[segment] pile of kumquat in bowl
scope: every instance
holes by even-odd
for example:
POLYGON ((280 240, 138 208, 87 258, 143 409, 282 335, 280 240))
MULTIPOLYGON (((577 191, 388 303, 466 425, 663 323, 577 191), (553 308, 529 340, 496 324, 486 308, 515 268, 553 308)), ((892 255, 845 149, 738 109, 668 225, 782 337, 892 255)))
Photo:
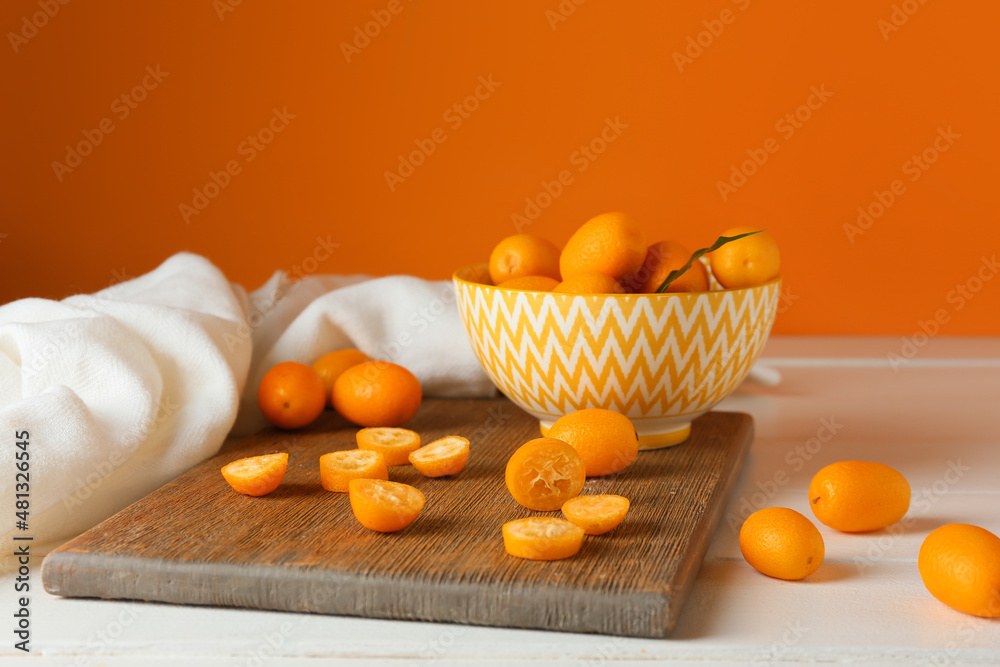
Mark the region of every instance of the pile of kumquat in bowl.
POLYGON ((475 353, 493 383, 519 406, 539 420, 543 436, 558 418, 575 410, 600 408, 618 411, 633 420, 642 450, 674 445, 688 438, 691 422, 727 396, 746 376, 765 344, 776 313, 781 288, 780 258, 776 240, 764 230, 742 227, 727 230, 712 245, 692 253, 673 240, 652 241, 634 216, 619 212, 600 214, 580 226, 562 248, 533 234, 517 234, 499 241, 487 263, 458 270, 453 276, 459 309, 475 353))

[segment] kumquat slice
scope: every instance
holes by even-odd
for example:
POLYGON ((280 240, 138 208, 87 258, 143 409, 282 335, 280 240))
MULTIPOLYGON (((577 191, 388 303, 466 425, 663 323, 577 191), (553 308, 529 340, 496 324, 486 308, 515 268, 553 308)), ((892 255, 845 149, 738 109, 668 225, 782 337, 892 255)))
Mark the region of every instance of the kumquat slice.
POLYGON ((439 477, 457 474, 464 468, 468 460, 470 449, 469 442, 466 438, 458 436, 446 436, 421 447, 409 454, 409 462, 422 474, 429 477, 439 477))
POLYGON ((221 469, 222 475, 232 488, 239 493, 252 496, 264 496, 275 490, 280 484, 287 470, 288 454, 284 453, 271 454, 245 458, 232 462, 221 469))
POLYGON ((395 532, 407 527, 415 520, 425 505, 425 497, 418 489, 409 485, 390 481, 370 479, 354 479, 349 484, 349 497, 353 513, 360 523, 369 529, 381 532, 395 532))
POLYGON ((617 527, 625 517, 630 505, 629 500, 623 496, 607 494, 600 495, 583 495, 572 498, 564 503, 562 507, 562 512, 567 519, 584 530, 587 535, 598 535, 606 533, 617 527))
POLYGON ((502 530, 505 549, 510 555, 520 558, 532 560, 559 560, 575 555, 580 550, 585 533, 583 529, 566 520, 553 517, 529 517, 511 521, 504 524, 502 530))
POLYGON ((379 452, 384 458, 387 466, 405 465, 409 463, 409 455, 421 447, 420 437, 416 432, 404 428, 392 427, 370 427, 359 430, 355 436, 359 449, 379 452))
POLYGON ((387 467, 384 458, 379 452, 367 450, 355 449, 324 454, 319 458, 321 484, 327 491, 344 493, 348 492, 349 482, 354 479, 373 479, 388 480, 387 467))

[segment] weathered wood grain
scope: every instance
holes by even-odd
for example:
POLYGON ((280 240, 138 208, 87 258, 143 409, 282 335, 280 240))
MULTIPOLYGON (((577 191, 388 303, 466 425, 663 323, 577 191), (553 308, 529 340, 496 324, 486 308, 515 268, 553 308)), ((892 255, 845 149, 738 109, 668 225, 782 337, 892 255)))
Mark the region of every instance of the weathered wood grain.
POLYGON ((618 475, 588 480, 583 493, 613 492, 629 497, 633 505, 624 523, 608 535, 587 538, 579 555, 559 562, 532 562, 509 557, 503 549, 500 527, 507 520, 536 514, 518 505, 505 490, 502 468, 515 447, 538 435, 538 423, 505 399, 427 400, 408 426, 420 432, 425 442, 450 433, 470 437, 472 449, 468 467, 454 478, 426 479, 409 466, 390 468, 390 479, 413 484, 426 494, 427 506, 412 526, 394 535, 371 532, 354 520, 346 495, 325 492, 319 484, 318 459, 322 453, 355 447, 355 428, 330 412, 308 429, 290 433, 269 429, 239 442, 48 555, 42 567, 45 590, 57 595, 229 606, 652 637, 666 637, 677 619, 752 441, 752 418, 740 413, 710 413, 695 421, 691 439, 678 447, 641 453, 637 462, 618 475), (290 467, 282 486, 268 497, 252 498, 233 493, 218 470, 236 458, 288 450, 290 467))

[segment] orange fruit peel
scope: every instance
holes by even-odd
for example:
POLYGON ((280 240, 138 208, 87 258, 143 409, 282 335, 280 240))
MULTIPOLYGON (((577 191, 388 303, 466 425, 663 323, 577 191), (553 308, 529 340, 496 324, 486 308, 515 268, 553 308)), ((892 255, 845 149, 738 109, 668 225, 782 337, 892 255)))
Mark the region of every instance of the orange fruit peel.
POLYGON ((325 388, 326 406, 332 408, 332 389, 337 378, 348 368, 370 360, 366 354, 357 349, 347 348, 328 353, 314 363, 313 368, 321 378, 325 388))
POLYGON ((559 270, 564 281, 583 272, 598 271, 618 281, 638 270, 644 261, 647 251, 646 237, 639 222, 630 214, 619 212, 611 212, 596 216, 579 227, 570 238, 563 249, 559 261, 559 270))
POLYGON ((513 289, 531 291, 543 291, 548 292, 552 291, 559 285, 559 281, 547 276, 530 275, 506 280, 496 285, 497 287, 505 289, 513 289))
POLYGON ((754 569, 770 577, 786 580, 799 580, 814 573, 822 563, 825 555, 825 544, 819 531, 809 519, 800 513, 788 508, 774 507, 759 510, 748 517, 742 526, 739 537, 740 549, 745 559, 754 569))
POLYGON ((447 436, 436 440, 409 453, 408 458, 409 462, 422 474, 429 477, 438 477, 458 474, 465 466, 469 458, 470 447, 468 439, 460 436, 447 436))
POLYGON ((620 283, 613 278, 598 271, 586 271, 568 278, 550 290, 554 293, 567 294, 624 294, 625 290, 620 283))
MULTIPOLYGON (((773 237, 765 231, 727 243, 709 254, 711 271, 716 280, 726 289, 738 289, 758 286, 777 278, 780 272, 780 255, 777 243, 773 237)), ((755 228, 742 226, 728 229, 720 236, 731 237, 756 231, 755 228)))
POLYGON ((512 556, 524 559, 547 561, 567 558, 579 553, 585 533, 583 529, 567 520, 553 517, 529 517, 506 522, 502 528, 502 532, 505 550, 512 556))
POLYGON ((918 554, 918 567, 923 584, 935 598, 946 605, 964 613, 984 618, 1000 618, 1000 537, 983 528, 967 524, 949 524, 933 530, 924 540, 918 554))
POLYGON ((630 501, 623 496, 610 494, 581 495, 566 501, 561 508, 563 514, 569 521, 583 529, 587 535, 600 535, 615 529, 624 519, 630 506, 630 501))
POLYGON ((532 234, 517 234, 503 239, 494 247, 489 260, 489 272, 493 284, 498 286, 503 282, 527 276, 546 276, 556 281, 560 280, 559 265, 560 251, 556 246, 547 240, 532 234))
POLYGON ((373 479, 354 479, 349 482, 348 492, 352 511, 359 522, 365 527, 378 532, 394 532, 404 529, 414 521, 424 507, 426 501, 424 495, 415 487, 402 483, 373 479))
POLYGON ((505 481, 508 489, 514 499, 523 506, 536 511, 552 511, 560 509, 565 501, 579 494, 585 482, 586 474, 585 465, 578 452, 564 441, 548 437, 535 439, 521 446, 509 459, 505 471, 505 481))
POLYGON ((370 427, 357 431, 356 440, 359 449, 377 452, 383 457, 386 465, 391 466, 406 465, 409 461, 409 455, 420 448, 421 442, 419 434, 411 430, 397 427, 370 427))
POLYGON ((326 391, 322 380, 313 368, 304 364, 289 361, 277 364, 264 375, 258 389, 258 404, 265 417, 275 426, 285 429, 294 429, 304 427, 311 423, 321 414, 326 403, 326 391))
POLYGON ((377 451, 356 449, 328 453, 321 456, 319 462, 321 484, 327 491, 343 493, 348 492, 349 482, 354 479, 375 479, 388 480, 388 472, 384 457, 377 451))
MULTIPOLYGON (((681 244, 671 241, 660 241, 649 246, 642 266, 633 274, 625 278, 622 283, 626 290, 633 293, 655 293, 672 271, 682 268, 691 257, 691 253, 681 244)), ((667 293, 694 292, 704 292, 709 290, 709 279, 704 264, 696 260, 689 269, 671 283, 666 290, 667 293)))
POLYGON ((288 453, 277 453, 239 459, 228 464, 221 469, 221 473, 228 484, 238 493, 257 497, 267 495, 276 489, 282 481, 287 471, 288 453))
POLYGON ((421 403, 422 392, 419 380, 408 370, 398 365, 383 361, 367 361, 350 367, 343 371, 333 384, 332 397, 333 407, 348 420, 361 426, 374 427, 389 427, 400 426, 415 415, 421 403))
POLYGON ((585 409, 568 413, 554 422, 547 432, 548 437, 561 440, 571 445, 580 455, 585 465, 587 477, 601 476, 616 473, 631 465, 636 460, 639 449, 638 437, 633 424, 626 416, 614 411, 605 409, 585 409))
POLYGON ((881 529, 900 521, 908 510, 911 497, 910 487, 904 476, 889 466, 880 463, 859 461, 841 461, 822 468, 811 480, 808 491, 810 507, 818 520, 829 527, 845 532, 867 532, 881 529))

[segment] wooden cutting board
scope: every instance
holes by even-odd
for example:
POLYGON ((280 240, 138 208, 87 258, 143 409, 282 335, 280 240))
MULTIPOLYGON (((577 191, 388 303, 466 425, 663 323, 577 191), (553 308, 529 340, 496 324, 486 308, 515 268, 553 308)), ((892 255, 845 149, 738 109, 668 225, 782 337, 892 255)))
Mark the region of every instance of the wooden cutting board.
POLYGON ((393 535, 368 531, 355 520, 346 495, 327 492, 319 484, 318 459, 322 453, 355 447, 355 428, 331 412, 307 429, 290 433, 269 429, 242 440, 48 555, 41 572, 46 591, 57 595, 243 607, 399 619, 425 620, 657 638, 667 636, 674 626, 741 468, 753 434, 752 418, 742 413, 711 412, 695 421, 690 440, 673 448, 642 452, 636 463, 617 475, 587 480, 584 493, 615 493, 631 498, 631 509, 622 525, 606 535, 587 537, 579 555, 562 561, 537 562, 508 557, 502 545, 501 524, 534 513, 518 505, 506 490, 502 474, 507 458, 520 444, 538 436, 538 423, 506 399, 427 400, 409 426, 427 441, 449 434, 465 435, 472 443, 468 466, 454 478, 425 479, 410 466, 390 468, 390 479, 416 485, 428 498, 424 511, 410 527, 393 535), (269 496, 254 498, 235 494, 221 477, 220 468, 234 459, 278 451, 290 452, 288 472, 281 486, 269 496))

